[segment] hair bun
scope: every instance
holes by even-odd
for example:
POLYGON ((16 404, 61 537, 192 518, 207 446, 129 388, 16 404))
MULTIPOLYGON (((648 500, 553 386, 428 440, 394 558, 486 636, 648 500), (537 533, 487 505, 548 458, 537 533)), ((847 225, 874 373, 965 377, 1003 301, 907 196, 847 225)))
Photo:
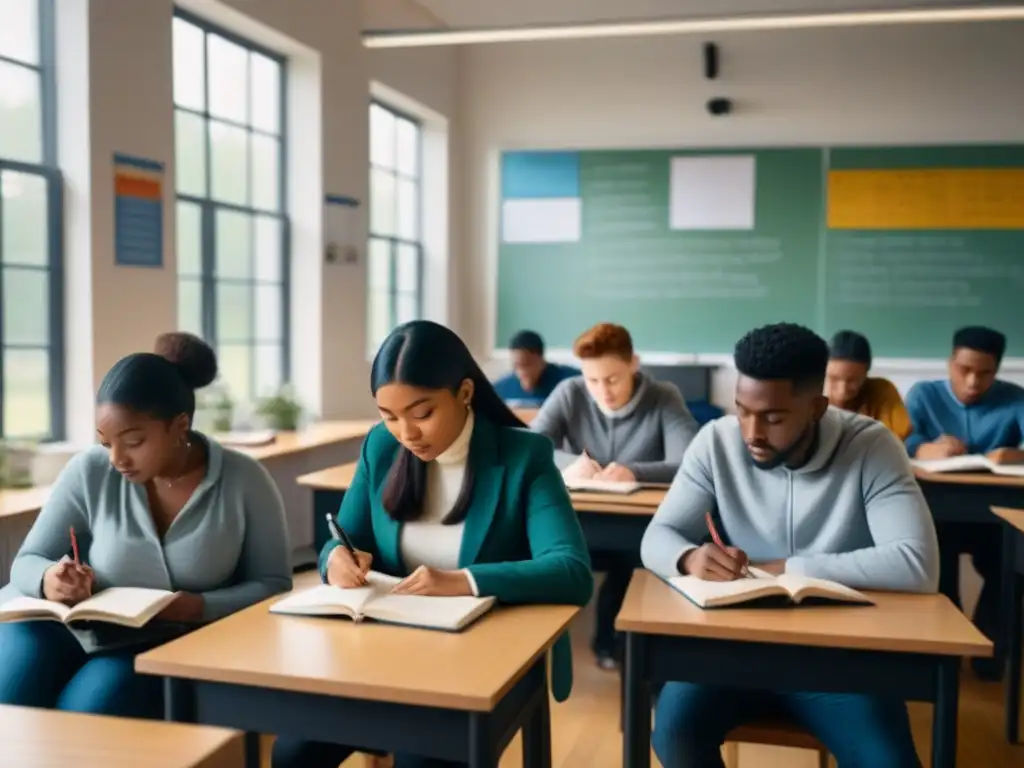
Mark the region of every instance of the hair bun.
POLYGON ((171 332, 162 334, 157 338, 154 351, 158 355, 165 358, 175 366, 188 386, 194 390, 202 388, 212 383, 217 378, 218 366, 216 354, 211 346, 195 335, 183 332, 171 332))

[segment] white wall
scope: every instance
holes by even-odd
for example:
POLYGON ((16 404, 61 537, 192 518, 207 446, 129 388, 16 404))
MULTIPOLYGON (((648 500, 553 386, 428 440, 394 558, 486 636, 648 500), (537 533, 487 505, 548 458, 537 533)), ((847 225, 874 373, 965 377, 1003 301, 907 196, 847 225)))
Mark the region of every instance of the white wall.
MULTIPOLYGON (((176 327, 176 269, 174 234, 174 146, 171 29, 174 0, 60 0, 58 10, 60 160, 67 177, 67 364, 69 439, 79 443, 92 441, 92 394, 107 369, 123 354, 150 349, 157 334, 176 327), (116 267, 113 262, 113 191, 111 156, 117 151, 165 162, 165 261, 163 269, 116 267)), ((371 413, 365 356, 365 264, 323 264, 323 193, 342 194, 366 201, 368 186, 368 110, 370 79, 377 76, 408 96, 446 115, 455 112, 457 77, 454 52, 431 51, 375 54, 372 60, 360 42, 364 7, 348 0, 181 0, 180 5, 289 57, 289 211, 293 219, 293 375, 308 403, 323 417, 356 417, 371 413)), ((408 0, 369 0, 363 5, 395 17, 417 7, 408 0)), ((365 244, 367 207, 362 205, 354 221, 353 241, 365 244)))
MULTIPOLYGON (((504 148, 579 148, 931 143, 970 141, 1020 141, 1024 114, 1024 94, 1019 85, 1019 73, 1024 70, 1024 24, 1004 22, 992 25, 907 27, 734 34, 717 38, 721 51, 721 77, 712 83, 702 78, 701 38, 677 37, 473 46, 466 50, 463 71, 463 99, 466 135, 464 233, 467 257, 460 262, 458 290, 465 300, 464 328, 474 351, 485 356, 493 347, 496 244, 497 152, 504 148), (728 118, 711 118, 703 108, 707 98, 726 94, 735 100, 736 112, 728 118)), ((933 362, 926 370, 877 366, 877 374, 892 376, 903 389, 921 376, 941 375, 942 363, 933 362)), ((724 405, 732 402, 732 375, 726 372, 715 381, 715 400, 724 405)))

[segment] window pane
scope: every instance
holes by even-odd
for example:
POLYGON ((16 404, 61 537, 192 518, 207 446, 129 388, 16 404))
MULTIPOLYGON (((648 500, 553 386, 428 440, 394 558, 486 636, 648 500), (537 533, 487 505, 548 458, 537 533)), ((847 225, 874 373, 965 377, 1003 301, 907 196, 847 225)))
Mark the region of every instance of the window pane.
POLYGON ((395 165, 396 120, 392 113, 373 103, 370 107, 370 154, 371 164, 393 169, 395 165))
POLYGON ((207 34, 209 82, 209 110, 211 115, 246 124, 248 120, 247 96, 248 92, 248 55, 245 49, 215 34, 207 34))
POLYGON ((217 338, 219 342, 233 343, 250 341, 252 337, 252 327, 251 286, 246 284, 218 283, 216 287, 216 310, 217 338))
POLYGON ((414 294, 399 293, 396 297, 396 324, 401 324, 418 318, 418 296, 414 294))
POLYGON ((175 18, 173 22, 173 76, 174 98, 176 105, 199 111, 205 108, 205 66, 204 33, 200 28, 180 18, 175 18))
POLYGON ((269 210, 277 210, 281 207, 279 194, 280 184, 279 165, 280 161, 278 140, 253 133, 251 137, 252 163, 252 169, 253 177, 252 181, 253 197, 252 203, 254 207, 269 210))
POLYGON ((396 288, 398 292, 415 294, 419 292, 420 285, 419 278, 419 249, 414 246, 399 244, 397 248, 396 273, 396 288))
POLYGON ((178 274, 198 276, 202 274, 202 240, 201 209, 199 205, 187 202, 178 202, 176 212, 176 230, 178 274))
POLYGON ((47 270, 5 267, 2 271, 3 290, 2 294, 4 343, 19 345, 35 345, 44 346, 49 344, 49 274, 47 270))
POLYGON ((5 264, 49 265, 48 242, 48 220, 47 182, 43 177, 9 171, 0 172, 0 193, 3 218, 0 222, 0 234, 2 238, 0 248, 5 264))
POLYGON ((391 294, 372 292, 368 298, 368 342, 371 351, 375 352, 391 330, 391 294))
POLYGON ((256 339, 262 342, 281 340, 283 332, 282 289, 281 285, 258 285, 255 289, 255 303, 256 339))
POLYGON ((278 219, 266 216, 256 216, 255 245, 255 278, 260 281, 273 282, 281 282, 282 256, 282 240, 281 223, 278 219))
POLYGON ((419 232, 419 212, 418 185, 412 181, 399 179, 397 183, 397 224, 398 236, 407 239, 417 239, 419 232))
POLYGON ((256 397, 263 397, 271 396, 283 385, 283 375, 282 370, 283 354, 282 347, 277 344, 259 344, 256 349, 256 397))
POLYGON ((397 153, 397 168, 402 174, 418 176, 419 150, 419 127, 411 121, 398 118, 396 135, 397 153))
POLYGON ((368 251, 368 285, 371 292, 391 292, 391 245, 389 241, 370 239, 368 251))
POLYGON ((205 121, 200 117, 176 110, 175 116, 176 186, 178 193, 187 195, 205 197, 207 192, 205 121))
POLYGON ((40 61, 38 48, 39 38, 38 13, 39 0, 0 0, 0 56, 28 63, 36 64, 40 61))
POLYGON ((35 71, 0 60, 0 156, 25 162, 38 163, 42 161, 41 89, 39 76, 35 71))
POLYGON ((248 156, 248 135, 247 130, 212 121, 210 125, 211 159, 212 172, 211 179, 211 195, 215 199, 239 205, 249 204, 248 156))
POLYGON ((214 273, 218 278, 250 279, 252 272, 251 216, 236 211, 218 210, 215 215, 215 236, 214 273))
POLYGON ((201 336, 203 331, 202 326, 202 313, 201 284, 198 279, 188 278, 179 279, 178 288, 178 329, 201 336))
POLYGON ((49 396, 50 381, 48 352, 44 350, 18 350, 6 349, 4 353, 3 409, 4 437, 26 437, 47 436, 52 430, 49 396))
POLYGON ((226 385, 232 397, 237 401, 243 401, 250 400, 252 396, 251 387, 252 355, 251 348, 247 345, 234 345, 220 344, 217 349, 218 363, 221 378, 226 385))
POLYGON ((252 53, 251 58, 251 105, 252 111, 251 120, 254 128, 279 135, 281 126, 280 95, 281 86, 280 75, 281 68, 278 63, 260 54, 252 53))
POLYGON ((372 169, 370 183, 370 230, 372 234, 385 235, 395 235, 396 202, 395 177, 388 172, 372 169))

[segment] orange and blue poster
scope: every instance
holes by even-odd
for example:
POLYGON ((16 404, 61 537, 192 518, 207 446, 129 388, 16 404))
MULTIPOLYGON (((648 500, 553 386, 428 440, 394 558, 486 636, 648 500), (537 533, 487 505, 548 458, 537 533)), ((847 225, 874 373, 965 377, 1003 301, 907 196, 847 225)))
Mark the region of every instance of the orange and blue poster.
POLYGON ((126 266, 163 267, 163 200, 164 166, 161 162, 118 154, 114 154, 114 166, 115 264, 126 266))

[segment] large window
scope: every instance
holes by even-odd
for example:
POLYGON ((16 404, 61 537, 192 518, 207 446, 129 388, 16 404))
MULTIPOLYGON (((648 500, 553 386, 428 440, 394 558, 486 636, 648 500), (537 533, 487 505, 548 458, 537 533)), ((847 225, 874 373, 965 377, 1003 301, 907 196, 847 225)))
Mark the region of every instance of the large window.
POLYGON ((421 311, 423 249, 421 231, 422 190, 421 177, 421 127, 418 122, 380 103, 370 105, 370 177, 368 267, 368 344, 372 353, 396 325, 420 317, 421 311))
POLYGON ((249 400, 273 393, 288 376, 288 221, 284 211, 284 88, 285 66, 282 57, 179 11, 173 24, 177 211, 178 311, 180 328, 203 336, 217 348, 222 378, 236 399, 249 400))
POLYGON ((55 159, 52 6, 50 0, 0 0, 0 305, 0 438, 55 439, 63 435, 62 304, 60 233, 60 181, 55 159))

